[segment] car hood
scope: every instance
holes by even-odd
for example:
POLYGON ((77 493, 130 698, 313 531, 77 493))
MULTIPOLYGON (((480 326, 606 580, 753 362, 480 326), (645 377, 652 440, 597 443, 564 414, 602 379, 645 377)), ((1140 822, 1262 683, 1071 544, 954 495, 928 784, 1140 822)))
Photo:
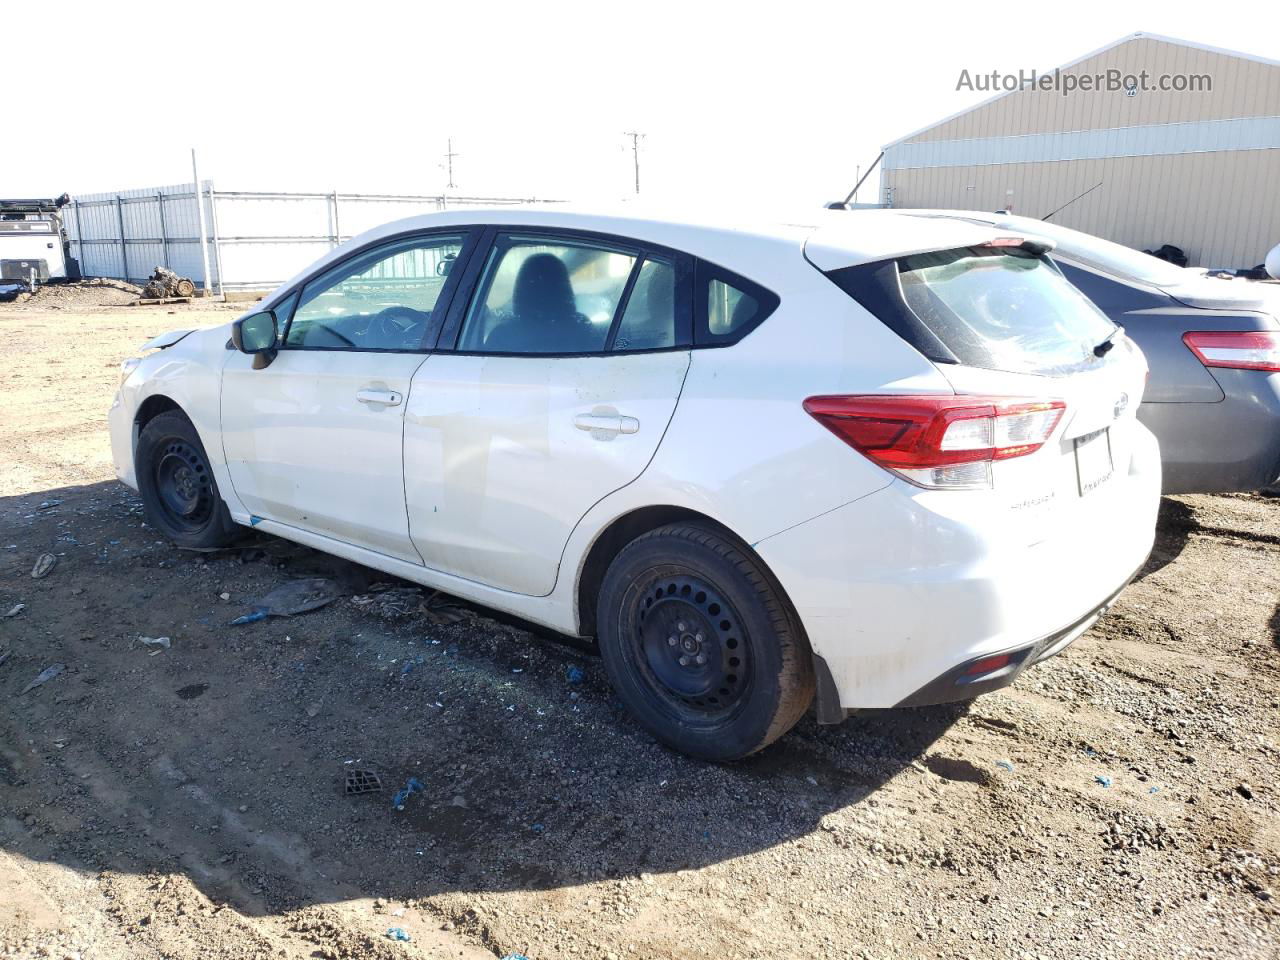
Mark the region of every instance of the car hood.
POLYGON ((157 336, 138 347, 140 352, 156 349, 165 349, 174 345, 193 332, 194 328, 176 329, 157 336))

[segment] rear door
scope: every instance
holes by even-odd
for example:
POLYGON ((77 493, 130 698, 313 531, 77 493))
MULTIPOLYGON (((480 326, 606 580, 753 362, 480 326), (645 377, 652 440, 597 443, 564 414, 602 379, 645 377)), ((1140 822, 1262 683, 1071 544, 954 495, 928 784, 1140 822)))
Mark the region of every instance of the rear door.
POLYGON ((993 489, 1017 511, 1030 541, 1041 539, 1124 492, 1137 426, 1135 417, 1145 387, 1146 363, 1119 327, 1069 283, 1049 260, 1018 247, 990 246, 904 257, 898 264, 902 296, 911 312, 936 336, 953 361, 937 365, 958 393, 1062 399, 1067 408, 1054 437, 1033 455, 993 463, 993 489))
POLYGON ((991 466, 992 494, 1014 513, 1029 544, 1077 524, 1088 525, 1084 518, 1101 507, 1115 510, 1130 486, 1123 481, 1128 474, 1138 428, 1135 415, 1142 398, 1146 374, 1146 361, 1121 330, 1073 286, 1036 246, 1013 237, 983 244, 914 255, 830 272, 829 276, 935 364, 958 394, 1065 401, 1064 417, 1042 448, 1029 455, 995 461, 991 466))
POLYGON ((487 255, 475 258, 468 272, 474 291, 469 303, 457 302, 439 349, 414 373, 405 424, 405 488, 412 542, 428 567, 522 595, 546 595, 555 585, 561 553, 575 524, 596 502, 638 477, 652 458, 672 416, 689 366, 691 269, 686 256, 621 240, 557 232, 491 231, 487 255))

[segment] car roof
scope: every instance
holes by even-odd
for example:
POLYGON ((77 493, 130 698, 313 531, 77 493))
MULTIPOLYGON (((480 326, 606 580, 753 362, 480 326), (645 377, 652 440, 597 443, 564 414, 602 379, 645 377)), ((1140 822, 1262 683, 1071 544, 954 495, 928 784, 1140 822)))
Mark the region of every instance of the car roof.
POLYGON ((285 290, 363 246, 403 234, 452 227, 489 226, 562 229, 613 235, 678 250, 751 275, 756 265, 771 273, 770 263, 783 263, 793 270, 796 261, 780 254, 801 252, 822 271, 924 251, 950 248, 984 242, 996 235, 992 229, 947 219, 928 220, 891 210, 832 210, 809 208, 773 211, 740 203, 727 207, 688 206, 676 208, 637 203, 589 209, 567 204, 540 204, 462 207, 395 220, 370 229, 336 247, 279 288, 285 290))

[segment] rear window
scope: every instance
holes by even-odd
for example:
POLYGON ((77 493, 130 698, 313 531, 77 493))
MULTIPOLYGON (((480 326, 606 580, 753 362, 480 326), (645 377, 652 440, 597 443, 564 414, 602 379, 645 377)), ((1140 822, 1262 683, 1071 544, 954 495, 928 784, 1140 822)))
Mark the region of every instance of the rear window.
POLYGON ((1059 375, 1081 370, 1098 362, 1093 348, 1116 331, 1115 325, 1044 257, 1015 247, 971 247, 909 256, 896 261, 836 271, 830 276, 844 289, 932 360, 1008 372, 1059 375))

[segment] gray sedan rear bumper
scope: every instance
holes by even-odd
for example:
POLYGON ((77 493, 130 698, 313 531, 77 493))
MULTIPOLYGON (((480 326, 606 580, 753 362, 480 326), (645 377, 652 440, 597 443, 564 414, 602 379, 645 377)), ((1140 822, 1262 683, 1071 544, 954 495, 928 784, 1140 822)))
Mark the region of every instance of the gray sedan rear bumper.
POLYGON ((1221 401, 1209 403, 1142 403, 1137 416, 1156 436, 1160 445, 1163 470, 1163 494, 1254 491, 1274 483, 1280 475, 1280 374, 1256 371, 1214 368, 1211 372, 1225 393, 1221 401))

